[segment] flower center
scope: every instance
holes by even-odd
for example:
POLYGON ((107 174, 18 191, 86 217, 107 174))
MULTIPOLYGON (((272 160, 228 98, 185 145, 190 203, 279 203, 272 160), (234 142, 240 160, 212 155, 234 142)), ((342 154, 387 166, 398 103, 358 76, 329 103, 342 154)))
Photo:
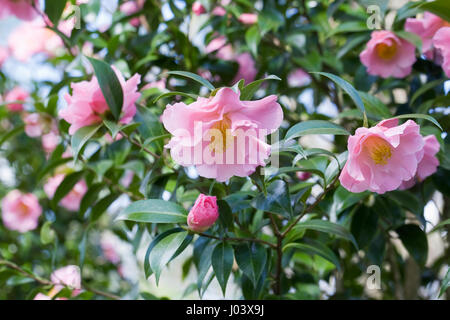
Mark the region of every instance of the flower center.
POLYGON ((231 127, 231 122, 225 115, 222 120, 214 124, 209 131, 211 139, 211 143, 209 145, 210 150, 215 152, 216 154, 223 153, 226 148, 230 145, 232 141, 232 137, 229 130, 231 127))
POLYGON ((397 51, 397 45, 395 42, 391 42, 393 43, 390 45, 383 43, 376 45, 376 52, 379 57, 385 60, 389 60, 393 58, 397 51))
POLYGON ((392 155, 391 151, 391 147, 389 143, 383 139, 379 137, 369 137, 365 142, 364 146, 372 159, 376 164, 386 165, 388 159, 390 159, 392 155))

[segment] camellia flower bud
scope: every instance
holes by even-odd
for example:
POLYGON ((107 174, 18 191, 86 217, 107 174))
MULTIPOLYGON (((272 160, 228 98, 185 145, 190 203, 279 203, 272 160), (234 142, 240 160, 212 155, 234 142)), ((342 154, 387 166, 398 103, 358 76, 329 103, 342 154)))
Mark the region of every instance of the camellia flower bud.
POLYGON ((217 204, 217 200, 215 196, 209 196, 202 194, 200 194, 196 201, 194 205, 191 209, 188 215, 187 222, 190 229, 194 231, 201 232, 205 231, 215 223, 219 216, 218 208, 217 204))

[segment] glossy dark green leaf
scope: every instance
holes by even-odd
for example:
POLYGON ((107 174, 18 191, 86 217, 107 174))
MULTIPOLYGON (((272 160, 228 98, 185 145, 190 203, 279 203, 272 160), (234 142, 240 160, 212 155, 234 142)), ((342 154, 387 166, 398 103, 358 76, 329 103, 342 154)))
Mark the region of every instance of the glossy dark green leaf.
POLYGON ((427 2, 423 3, 419 8, 433 13, 437 15, 447 21, 450 22, 450 2, 446 0, 435 0, 437 1, 427 2))
POLYGON ((206 87, 212 91, 216 89, 215 88, 210 82, 198 75, 190 72, 182 71, 170 71, 166 74, 175 75, 186 77, 196 81, 206 87))
POLYGON ((396 229, 396 231, 403 244, 413 258, 420 266, 424 266, 426 262, 428 254, 428 244, 426 234, 421 230, 419 226, 412 224, 408 224, 400 227, 396 229))
POLYGON ((228 279, 231 273, 234 259, 233 254, 233 248, 227 243, 222 242, 217 245, 212 253, 212 264, 215 275, 222 289, 224 296, 228 279))
POLYGON ((83 177, 84 173, 84 171, 77 171, 79 172, 74 172, 67 175, 65 177, 56 190, 53 196, 52 201, 53 206, 56 206, 62 198, 68 194, 73 188, 78 181, 83 177))
POLYGON ((334 123, 328 121, 322 120, 310 120, 308 121, 303 121, 292 126, 286 133, 285 140, 293 139, 302 136, 313 134, 321 134, 344 135, 348 135, 350 134, 347 130, 340 126, 334 123))
POLYGON ((109 64, 103 61, 88 57, 88 58, 92 65, 96 76, 98 80, 101 90, 111 112, 116 120, 119 120, 124 100, 122 87, 118 78, 114 71, 109 64))
POLYGON ((84 146, 91 137, 100 129, 102 125, 100 124, 96 124, 98 125, 94 125, 83 127, 76 131, 74 135, 71 138, 71 145, 74 159, 78 159, 78 156, 84 146))
POLYGON ((315 254, 320 256, 332 263, 340 270, 341 266, 338 258, 334 252, 326 246, 320 242, 310 239, 307 241, 309 242, 299 243, 296 242, 287 244, 283 248, 284 251, 288 249, 296 249, 311 254, 315 254))
POLYGON ((150 199, 146 200, 141 200, 134 202, 125 209, 115 220, 123 220, 148 223, 186 223, 187 215, 187 211, 181 206, 173 202, 166 201, 159 199, 150 199))
POLYGON ((365 206, 361 206, 354 214, 352 219, 351 228, 350 227, 351 232, 355 238, 360 248, 363 248, 371 242, 377 231, 378 219, 378 214, 371 209, 365 206))
POLYGON ((66 1, 64 0, 57 0, 59 1, 51 0, 45 0, 45 13, 54 25, 58 25, 59 20, 66 5, 66 1))
POLYGON ((236 261, 239 267, 246 276, 249 277, 253 284, 256 285, 261 275, 265 265, 267 262, 267 252, 265 248, 261 245, 257 243, 248 243, 235 246, 235 255, 236 261))

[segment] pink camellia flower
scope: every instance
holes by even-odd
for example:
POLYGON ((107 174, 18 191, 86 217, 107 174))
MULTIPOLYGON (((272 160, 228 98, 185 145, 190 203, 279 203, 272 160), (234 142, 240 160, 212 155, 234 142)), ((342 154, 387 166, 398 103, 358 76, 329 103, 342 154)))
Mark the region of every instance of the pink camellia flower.
POLYGON ((372 75, 377 75, 386 78, 391 77, 402 78, 411 73, 412 66, 416 60, 415 53, 415 46, 404 39, 397 37, 392 31, 373 31, 371 35, 371 40, 367 43, 366 48, 360 55, 361 62, 367 67, 367 72, 372 75))
POLYGON ((207 54, 216 51, 221 48, 227 43, 227 39, 225 36, 221 35, 212 39, 205 48, 205 51, 207 54))
POLYGON ((109 235, 107 234, 103 234, 100 240, 100 245, 103 252, 104 257, 109 261, 114 264, 118 264, 121 260, 119 253, 117 251, 116 243, 113 238, 109 235))
POLYGON ((35 229, 38 225, 38 219, 42 213, 42 209, 36 196, 30 193, 26 194, 23 193, 18 190, 11 190, 2 200, 2 217, 5 227, 11 230, 15 230, 23 233, 35 229))
MULTIPOLYGON (((26 101, 29 97, 29 93, 27 91, 20 87, 15 87, 5 95, 5 102, 6 102, 26 101)), ((9 111, 18 112, 23 110, 23 104, 21 103, 10 103, 6 105, 9 111)))
POLYGON ((35 20, 33 21, 25 22, 21 24, 15 29, 11 33, 8 38, 8 46, 13 57, 20 61, 27 61, 35 54, 40 53, 44 53, 50 57, 54 56, 57 49, 59 48, 63 48, 63 43, 59 36, 54 32, 46 27, 44 22, 41 20, 35 20))
POLYGON ((288 74, 287 81, 289 86, 292 87, 301 87, 306 85, 310 83, 311 79, 310 75, 302 69, 301 68, 297 68, 288 74))
POLYGON ((33 4, 37 6, 39 5, 39 0, 0 0, 0 18, 4 18, 10 15, 14 15, 18 18, 24 20, 31 20, 37 15, 37 11, 33 8, 33 4))
MULTIPOLYGON (((82 199, 84 195, 87 191, 87 186, 84 180, 79 180, 75 185, 71 191, 61 200, 60 204, 68 210, 73 211, 78 211, 82 199)), ((53 177, 50 177, 47 182, 44 186, 44 190, 47 196, 51 199, 54 195, 58 187, 64 179, 65 175, 63 174, 58 174, 53 177)))
POLYGON ((194 205, 191 209, 188 215, 187 219, 187 223, 190 229, 197 232, 202 232, 206 230, 212 226, 219 217, 219 213, 218 209, 217 200, 215 196, 208 196, 201 193, 196 200, 194 205))
POLYGON ((8 49, 4 47, 0 47, 0 67, 2 66, 5 61, 8 57, 9 55, 9 51, 8 49))
POLYGON ((42 135, 43 131, 42 124, 42 120, 39 114, 37 113, 32 113, 24 116, 23 120, 25 124, 25 133, 30 137, 38 137, 42 135))
POLYGON ((53 297, 59 292, 66 287, 73 290, 72 296, 75 296, 81 293, 81 275, 80 268, 75 265, 70 265, 63 267, 56 270, 51 274, 51 282, 56 285, 53 288, 48 294, 51 297, 53 297))
POLYGON ((443 60, 441 65, 447 77, 450 77, 450 27, 444 27, 438 30, 433 38, 433 42, 434 46, 443 60))
MULTIPOLYGON (((69 130, 69 134, 74 134, 79 128, 101 122, 102 116, 109 112, 109 108, 98 83, 97 79, 94 75, 90 81, 84 81, 71 84, 73 91, 72 95, 66 94, 65 96, 68 106, 59 112, 59 116, 71 124, 69 130)), ((137 86, 140 82, 140 75, 136 74, 126 82, 122 75, 114 66, 113 68, 122 86, 124 101, 122 111, 122 116, 119 122, 123 124, 129 124, 136 113, 136 107, 135 102, 140 96, 137 86)))
POLYGON ((238 19, 241 23, 246 24, 255 24, 258 20, 258 16, 257 14, 249 13, 242 13, 239 17, 238 19))
POLYGON ((42 144, 44 151, 48 154, 54 151, 54 150, 58 145, 60 142, 60 137, 57 131, 53 130, 52 130, 46 134, 45 133, 42 137, 42 144))
POLYGON ((422 160, 418 163, 417 172, 414 178, 407 181, 402 182, 400 189, 408 189, 415 185, 416 181, 420 182, 424 180, 429 176, 436 172, 439 165, 439 161, 436 157, 436 155, 439 151, 440 145, 437 139, 434 135, 428 135, 423 138, 425 144, 423 148, 424 154, 422 160))
POLYGON ((206 11, 202 4, 198 1, 195 1, 192 6, 192 10, 197 16, 205 13, 206 11))
POLYGON ((225 8, 221 7, 222 6, 218 6, 216 7, 212 10, 212 14, 216 16, 223 16, 227 13, 226 12, 225 8))
POLYGON ((299 180, 304 181, 308 179, 312 176, 310 172, 306 172, 298 171, 297 170, 296 175, 299 180))
MULTIPOLYGON (((53 299, 49 296, 42 293, 38 293, 33 299, 34 300, 51 300, 53 299)), ((68 300, 67 298, 63 297, 59 297, 55 299, 53 300, 68 300)))
POLYGON ((398 125, 398 119, 389 119, 381 122, 371 128, 358 128, 354 135, 350 136, 348 140, 348 159, 343 169, 339 178, 342 186, 352 192, 360 192, 368 190, 381 194, 399 188, 402 182, 409 180, 415 176, 417 171, 418 165, 422 159, 424 152, 424 140, 419 131, 420 127, 414 121, 410 120, 401 125, 398 125))
POLYGON ((207 98, 199 97, 196 102, 187 105, 182 102, 167 106, 161 118, 163 125, 173 136, 165 148, 170 148, 172 158, 178 163, 184 166, 190 166, 195 165, 200 176, 215 179, 222 182, 234 176, 246 177, 254 172, 257 166, 265 166, 265 161, 270 153, 270 146, 265 143, 265 136, 277 130, 283 120, 283 112, 280 105, 276 102, 277 97, 273 95, 254 101, 239 101, 240 94, 229 88, 220 88, 215 96, 207 98))
POLYGON ((240 80, 244 79, 246 84, 250 83, 250 82, 254 81, 255 78, 258 72, 258 71, 255 66, 255 63, 250 53, 246 52, 244 52, 236 57, 235 59, 239 66, 238 71, 234 78, 233 83, 235 83, 240 80))
POLYGON ((153 81, 147 84, 141 89, 142 91, 148 89, 153 88, 157 88, 162 91, 162 90, 166 89, 166 79, 161 79, 157 81, 153 81))
POLYGON ((450 26, 450 23, 449 23, 437 16, 429 12, 424 12, 423 18, 419 19, 413 18, 407 18, 405 25, 405 31, 413 33, 419 36, 422 40, 422 51, 429 59, 433 59, 433 52, 432 48, 433 44, 433 38, 436 32, 441 28, 445 26, 450 26))
MULTIPOLYGON (((143 8, 135 1, 127 1, 120 6, 120 11, 127 15, 131 15, 137 12, 143 8)), ((137 27, 140 25, 140 21, 139 17, 134 17, 136 18, 133 18, 129 21, 132 26, 137 27)))

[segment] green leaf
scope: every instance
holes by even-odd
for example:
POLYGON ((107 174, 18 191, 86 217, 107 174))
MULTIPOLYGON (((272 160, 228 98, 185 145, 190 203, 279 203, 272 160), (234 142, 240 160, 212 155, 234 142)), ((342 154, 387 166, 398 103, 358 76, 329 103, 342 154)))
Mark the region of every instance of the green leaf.
POLYGON ((79 213, 78 213, 81 218, 84 214, 91 204, 92 204, 96 201, 97 197, 104 186, 102 183, 98 183, 93 185, 88 188, 88 190, 83 197, 80 203, 79 213))
POLYGON ((295 230, 298 231, 302 229, 318 231, 335 235, 341 238, 351 241, 356 248, 358 248, 356 241, 352 234, 345 228, 341 225, 327 221, 323 220, 314 219, 309 221, 300 222, 295 225, 293 229, 297 229, 295 230))
POLYGON ((90 218, 91 222, 93 222, 97 221, 100 217, 107 209, 118 197, 119 195, 115 193, 112 193, 99 200, 93 207, 90 214, 90 218))
POLYGON ((285 138, 287 140, 295 138, 306 135, 315 134, 322 134, 345 135, 349 135, 350 133, 342 127, 334 123, 328 121, 322 120, 310 120, 308 121, 304 121, 296 124, 287 131, 285 138))
POLYGON ((447 0, 438 0, 436 1, 430 2, 426 2, 423 4, 419 6, 419 8, 433 13, 437 15, 443 19, 449 22, 450 22, 450 2, 447 0))
POLYGON ((383 119, 384 118, 388 118, 392 117, 392 113, 391 113, 386 105, 377 98, 370 94, 365 92, 359 91, 358 92, 358 93, 362 99, 365 105, 368 115, 374 115, 379 117, 383 119))
POLYGON ((261 39, 261 34, 257 25, 254 25, 246 31, 245 35, 245 39, 248 47, 249 47, 251 53, 255 56, 257 55, 258 47, 259 43, 261 39))
POLYGON ((189 78, 196 81, 206 87, 212 91, 215 90, 215 87, 207 80, 196 74, 190 72, 180 71, 170 71, 166 74, 177 75, 189 78))
POLYGON ((52 243, 55 240, 56 234, 54 230, 51 227, 52 222, 50 221, 46 221, 42 227, 41 226, 40 235, 41 242, 44 246, 45 245, 52 243))
POLYGON ((272 182, 267 189, 267 194, 260 193, 255 197, 251 203, 254 208, 260 210, 282 215, 286 217, 290 217, 293 215, 291 202, 289 194, 289 190, 288 185, 285 181, 281 180, 277 180, 272 182))
POLYGON ((313 72, 311 73, 316 73, 327 77, 333 81, 343 89, 352 99, 356 105, 361 111, 364 115, 365 113, 365 109, 364 104, 361 98, 356 90, 350 83, 343 79, 342 78, 330 73, 322 72, 313 72))
POLYGON ((147 200, 142 200, 134 202, 125 209, 115 220, 123 220, 148 223, 186 223, 187 215, 187 211, 181 206, 175 203, 158 199, 151 199, 147 200))
POLYGON ((443 227, 450 224, 450 219, 447 219, 443 221, 436 225, 429 233, 434 232, 443 227))
POLYGON ((53 24, 56 26, 58 25, 58 22, 66 5, 66 1, 64 0, 57 0, 59 1, 51 0, 45 0, 45 13, 53 24))
POLYGON ((261 245, 257 243, 246 243, 235 247, 235 255, 236 261, 239 267, 246 276, 250 278, 250 279, 255 287, 261 275, 267 260, 267 252, 265 248, 261 245))
POLYGON ((161 94, 158 96, 153 100, 153 103, 155 103, 161 99, 166 97, 178 95, 183 96, 190 98, 194 100, 197 100, 198 96, 192 94, 176 91, 170 91, 172 92, 168 92, 161 94))
POLYGON ((228 203, 224 200, 218 200, 217 202, 219 209, 219 220, 222 225, 230 231, 232 231, 234 227, 233 220, 233 216, 232 211, 228 203))
POLYGON ((362 248, 369 244, 375 235, 377 231, 378 223, 378 214, 370 208, 365 206, 361 206, 354 214, 352 220, 350 229, 356 240, 360 248, 362 248))
POLYGON ((416 90, 411 98, 410 103, 412 106, 416 100, 424 93, 429 90, 441 84, 447 80, 445 79, 437 79, 424 84, 420 88, 416 90))
POLYGON ((312 239, 308 239, 307 243, 289 243, 283 247, 283 251, 291 248, 306 252, 310 254, 315 254, 320 256, 332 263, 340 270, 341 266, 338 258, 334 252, 329 248, 320 242, 312 239))
POLYGON ((96 124, 98 125, 94 125, 83 127, 76 131, 74 135, 71 138, 71 145, 73 154, 73 158, 76 160, 83 147, 90 138, 101 128, 102 124, 96 124))
POLYGON ((77 171, 79 172, 75 172, 68 174, 60 184, 57 189, 52 199, 52 205, 55 206, 59 203, 60 200, 70 192, 78 181, 83 177, 84 173, 84 171, 77 171))
POLYGON ((250 83, 243 88, 242 88, 240 96, 240 100, 250 100, 263 82, 267 80, 281 80, 280 78, 274 75, 270 75, 265 78, 261 79, 259 79, 250 83))
POLYGON ((408 224, 395 229, 400 238, 403 244, 413 258, 420 266, 424 266, 426 262, 428 253, 428 245, 427 238, 424 232, 420 228, 419 226, 412 224, 408 224))
POLYGON ((150 244, 147 250, 144 261, 144 266, 145 278, 147 279, 153 272, 150 266, 149 257, 151 252, 156 245, 158 243, 163 239, 169 235, 173 233, 175 233, 185 231, 181 228, 173 228, 162 233, 155 237, 150 244))
POLYGON ((434 117, 424 114, 402 114, 404 115, 399 115, 392 118, 404 119, 415 118, 428 120, 429 121, 436 125, 442 132, 443 130, 443 129, 439 123, 434 117))
POLYGON ((333 201, 332 205, 330 209, 330 213, 336 215, 336 216, 348 208, 366 198, 370 195, 369 191, 358 193, 354 193, 350 192, 346 189, 341 186, 339 186, 335 191, 333 195, 333 201))
POLYGON ((156 284, 158 285, 161 272, 163 267, 170 261, 172 257, 178 249, 182 244, 188 234, 185 230, 181 232, 175 232, 168 235, 159 241, 154 247, 151 251, 149 257, 149 261, 151 269, 155 274, 156 284))
POLYGON ((119 121, 124 100, 122 87, 119 80, 110 65, 103 61, 88 57, 88 58, 92 65, 99 84, 104 97, 115 119, 119 121))
POLYGON ((212 254, 212 265, 217 279, 222 289, 223 294, 225 295, 226 285, 229 277, 231 273, 234 259, 233 256, 233 248, 227 243, 219 243, 215 248, 212 254))
POLYGON ((115 139, 117 134, 120 130, 120 125, 112 121, 108 120, 103 120, 103 122, 110 132, 113 140, 115 139))
POLYGON ((437 297, 441 297, 444 293, 450 286, 450 268, 448 268, 447 272, 443 280, 442 281, 439 296, 437 297))
POLYGON ((413 33, 402 30, 398 31, 396 31, 395 34, 401 38, 409 42, 415 46, 418 50, 420 52, 422 52, 422 42, 421 38, 417 35, 413 33))

